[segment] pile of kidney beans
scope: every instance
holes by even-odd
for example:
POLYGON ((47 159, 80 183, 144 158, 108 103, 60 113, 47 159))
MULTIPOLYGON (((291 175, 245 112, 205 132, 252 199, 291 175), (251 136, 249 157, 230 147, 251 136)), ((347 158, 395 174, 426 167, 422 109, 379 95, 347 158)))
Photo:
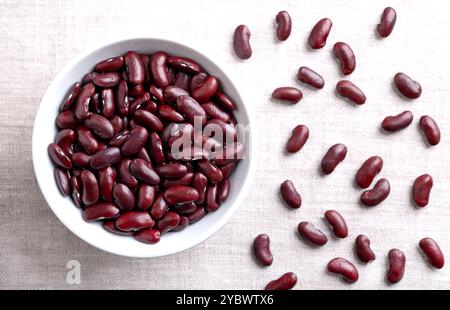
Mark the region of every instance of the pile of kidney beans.
MULTIPOLYGON (((383 159, 378 156, 372 156, 364 162, 356 173, 355 182, 358 187, 365 189, 360 196, 360 201, 364 206, 371 207, 378 205, 386 199, 390 191, 390 182, 385 178, 379 179, 372 188, 368 189, 377 175, 382 171, 383 159)), ((388 266, 386 276, 390 283, 398 283, 404 276, 406 260, 404 253, 398 249, 390 249, 387 255, 388 266)), ((336 42, 332 51, 339 63, 342 74, 348 76, 356 69, 356 60, 354 52, 346 42, 336 42)), ((338 143, 328 149, 321 162, 321 170, 324 176, 331 174, 346 157, 348 149, 345 145, 338 143)), ((348 283, 355 283, 359 277, 356 265, 344 258, 338 257, 329 261, 327 268, 328 272, 339 275, 348 283)), ((412 188, 412 199, 418 207, 426 207, 434 181, 430 175, 424 173, 414 181, 412 188)), ((421 85, 404 73, 397 73, 394 78, 394 84, 401 95, 410 99, 418 99, 422 93, 421 85)), ((304 241, 316 247, 324 246, 328 241, 327 235, 315 227, 313 223, 306 221, 298 223, 298 233, 304 241)), ((332 20, 325 18, 317 22, 311 31, 308 42, 311 49, 319 49, 324 47, 332 26, 332 20)), ((250 42, 250 30, 244 25, 240 25, 234 32, 234 48, 237 56, 243 59, 251 58, 252 53, 250 42)), ((431 238, 424 238, 418 243, 430 265, 439 269, 444 266, 444 256, 438 244, 431 238)), ((270 266, 274 260, 270 248, 270 237, 262 233, 253 242, 253 252, 258 262, 263 266, 270 266)), ((367 101, 363 91, 349 80, 342 80, 337 83, 336 88, 338 94, 354 104, 361 105, 367 101)), ((413 122, 413 114, 408 110, 393 116, 387 116, 380 125, 385 131, 394 132, 408 127, 413 122)), ((286 145, 286 151, 291 154, 300 151, 309 138, 309 129, 304 125, 298 125, 292 131, 286 145)), ((345 219, 336 210, 327 210, 324 215, 333 234, 339 238, 347 238, 348 228, 345 219)), ((440 140, 440 131, 436 123, 430 116, 425 115, 420 118, 419 125, 429 145, 437 145, 440 140)), ((396 22, 396 11, 389 6, 383 12, 376 31, 380 39, 390 36, 396 22)), ((355 240, 356 255, 361 262, 367 263, 376 259, 368 237, 360 233, 355 240)), ((301 207, 302 199, 291 180, 285 180, 280 187, 281 195, 288 206, 295 209, 301 207)), ((272 98, 295 104, 303 98, 302 91, 294 87, 279 87, 272 92, 272 98)), ((318 89, 323 88, 325 83, 321 75, 307 67, 300 67, 297 76, 299 81, 318 89)), ((268 283, 265 289, 272 290, 283 290, 293 288, 297 282, 297 277, 293 272, 289 272, 268 283)), ((285 10, 276 15, 277 28, 276 33, 278 40, 283 41, 289 37, 292 23, 289 15, 285 10)))
POLYGON ((124 55, 102 61, 96 65, 94 71, 85 75, 81 82, 75 83, 62 102, 56 121, 58 132, 53 143, 48 146, 48 152, 56 167, 54 171, 56 182, 62 194, 71 197, 76 206, 81 208, 86 221, 103 221, 103 227, 114 234, 132 236, 139 241, 152 244, 160 241, 160 235, 170 231, 179 231, 198 221, 209 212, 216 211, 227 198, 231 188, 230 177, 245 152, 244 145, 237 141, 236 121, 233 115, 236 106, 232 99, 222 92, 219 79, 208 74, 192 59, 169 55, 161 50, 150 55, 129 51, 124 55), (213 125, 220 129, 209 131, 210 135, 197 128, 196 123, 201 128, 213 125), (181 139, 188 139, 188 150, 183 143, 181 149, 173 148, 181 139))

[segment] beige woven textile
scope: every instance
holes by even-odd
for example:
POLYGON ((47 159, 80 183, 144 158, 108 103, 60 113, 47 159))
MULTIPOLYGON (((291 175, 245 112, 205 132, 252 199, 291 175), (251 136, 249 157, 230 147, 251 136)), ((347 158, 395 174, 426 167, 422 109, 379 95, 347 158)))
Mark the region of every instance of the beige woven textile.
POLYGON ((450 289, 450 267, 437 271, 426 264, 418 249, 418 241, 427 235, 438 241, 450 261, 450 132, 450 54, 448 1, 356 1, 344 0, 260 1, 212 1, 202 0, 180 1, 88 1, 0 0, 0 288, 7 289, 209 289, 261 289, 269 281, 288 271, 294 271, 299 279, 298 289, 450 289), (199 246, 179 254, 156 259, 134 259, 115 256, 96 249, 77 238, 60 223, 47 206, 35 181, 31 158, 31 136, 34 118, 43 94, 56 73, 79 52, 104 40, 139 34, 182 40, 216 58, 238 77, 236 83, 247 90, 249 101, 245 103, 254 109, 259 140, 257 172, 250 192, 241 207, 224 228, 199 246), (369 209, 358 205, 360 191, 352 183, 355 172, 365 159, 376 154, 382 156, 385 164, 380 176, 390 179, 392 192, 382 205, 369 209), (342 78, 337 64, 330 52, 335 41, 345 41, 351 45, 357 56, 357 69, 349 78, 364 90, 368 98, 366 105, 357 107, 337 97, 334 90, 336 82, 342 78), (297 237, 296 228, 299 221, 308 220, 329 234, 328 229, 322 219, 324 210, 337 209, 347 220, 351 235, 342 241, 331 238, 327 245, 318 249, 311 248, 297 237), (355 262, 360 271, 360 281, 350 286, 325 272, 326 263, 338 255, 355 262), (406 273, 402 282, 392 287, 385 282, 386 254, 393 246, 402 249, 407 255, 406 273), (416 176, 430 172, 435 182, 429 207, 422 209, 413 208, 409 192, 416 176), (392 86, 392 78, 397 71, 403 71, 420 81, 424 91, 420 100, 408 101, 397 95, 392 86), (349 150, 346 160, 330 176, 324 177, 317 172, 320 159, 330 145, 345 142, 349 150), (241 62, 231 52, 233 28, 242 23, 247 24, 252 32, 253 58, 241 62), (307 36, 314 23, 322 17, 332 18, 334 25, 325 48, 313 52, 306 47, 307 36), (260 232, 271 235, 274 264, 268 268, 258 267, 251 255, 251 242, 260 232), (383 118, 407 109, 414 113, 414 123, 404 131, 389 135, 381 132, 378 127, 383 118), (422 114, 432 115, 441 126, 442 140, 437 147, 427 147, 418 129, 418 120, 422 114), (306 124, 310 130, 310 139, 301 152, 288 156, 282 150, 292 128, 298 124, 306 124), (303 207, 297 210, 288 209, 281 203, 278 192, 279 184, 288 177, 293 180, 303 197, 303 207), (370 237, 378 259, 367 266, 357 262, 352 249, 355 237, 362 232, 370 237), (383 7, 393 5, 398 11, 398 21, 392 35, 384 40, 377 38, 374 31, 383 7), (272 101, 269 96, 275 87, 291 85, 301 87, 305 97, 298 105, 287 105, 272 101), (320 72, 326 80, 326 87, 318 92, 295 81, 296 70, 303 64, 320 72), (279 43, 274 39, 274 18, 279 10, 289 10, 293 20, 293 31, 287 42, 279 43), (79 261, 81 268, 81 284, 72 285, 67 282, 67 263, 72 260, 79 261))

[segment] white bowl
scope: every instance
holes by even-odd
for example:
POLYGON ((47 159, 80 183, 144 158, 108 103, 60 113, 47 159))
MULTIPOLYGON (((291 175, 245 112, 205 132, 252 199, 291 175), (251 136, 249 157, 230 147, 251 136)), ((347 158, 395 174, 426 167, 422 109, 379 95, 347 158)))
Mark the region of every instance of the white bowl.
POLYGON ((80 54, 63 68, 51 83, 42 100, 36 116, 33 132, 32 151, 35 174, 39 185, 45 199, 54 213, 66 227, 83 240, 100 249, 114 254, 132 257, 155 257, 167 255, 179 252, 195 246, 211 236, 227 222, 242 202, 249 187, 255 165, 253 137, 251 127, 250 114, 241 95, 232 81, 229 75, 209 58, 195 50, 184 45, 163 39, 147 38, 134 38, 111 42, 86 51, 80 54), (174 55, 189 57, 197 61, 209 73, 220 78, 223 89, 236 103, 239 108, 234 112, 238 123, 249 125, 248 135, 246 143, 247 151, 246 158, 241 161, 231 178, 232 186, 230 196, 220 209, 213 213, 207 214, 203 219, 179 232, 163 234, 159 243, 152 245, 139 242, 130 237, 117 236, 104 230, 100 223, 86 223, 82 218, 81 210, 74 205, 70 198, 61 196, 53 176, 54 167, 47 153, 47 147, 49 143, 53 142, 56 132, 55 120, 59 106, 64 96, 73 83, 81 80, 84 74, 91 71, 96 63, 107 58, 124 54, 127 50, 133 50, 145 53, 151 53, 162 50, 174 55))

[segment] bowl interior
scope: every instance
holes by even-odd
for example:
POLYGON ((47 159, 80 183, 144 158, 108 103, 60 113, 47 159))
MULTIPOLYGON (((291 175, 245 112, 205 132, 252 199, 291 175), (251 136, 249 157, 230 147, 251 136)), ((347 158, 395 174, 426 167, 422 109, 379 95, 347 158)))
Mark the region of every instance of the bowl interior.
POLYGON ((180 232, 168 233, 164 235, 159 243, 151 245, 141 243, 130 237, 117 236, 104 230, 99 223, 87 223, 82 219, 81 212, 73 203, 70 198, 61 196, 53 177, 53 171, 54 167, 47 154, 47 147, 54 139, 56 132, 54 121, 57 115, 59 105, 67 91, 76 81, 80 81, 84 74, 91 71, 96 63, 104 59, 124 54, 127 50, 133 50, 144 53, 151 53, 162 50, 174 55, 189 57, 197 61, 207 72, 220 78, 223 90, 236 102, 238 108, 234 114, 239 124, 250 125, 248 112, 239 93, 228 76, 212 61, 202 54, 184 45, 166 40, 142 38, 117 41, 81 54, 67 65, 63 69, 52 82, 43 98, 36 117, 33 133, 33 160, 36 177, 42 192, 49 206, 60 220, 74 233, 87 242, 96 247, 115 254, 136 257, 150 257, 167 255, 187 249, 206 239, 224 225, 241 203, 248 188, 252 163, 251 159, 252 137, 249 125, 246 141, 247 153, 246 158, 242 160, 231 177, 232 188, 229 198, 216 212, 208 214, 203 219, 180 232))

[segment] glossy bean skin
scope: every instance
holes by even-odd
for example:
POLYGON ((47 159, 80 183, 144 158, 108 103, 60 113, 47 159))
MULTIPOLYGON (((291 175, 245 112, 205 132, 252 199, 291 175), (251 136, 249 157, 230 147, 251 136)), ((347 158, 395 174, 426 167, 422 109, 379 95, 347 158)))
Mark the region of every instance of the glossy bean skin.
POLYGON ((332 27, 332 22, 331 20, 327 18, 322 18, 324 19, 319 20, 312 29, 308 40, 309 46, 314 49, 319 49, 324 47, 326 43, 327 38, 332 27))
POLYGON ((124 117, 128 115, 129 109, 129 108, 128 87, 126 82, 127 81, 123 80, 119 82, 116 92, 116 107, 119 114, 119 116, 124 117))
POLYGON ((329 262, 327 266, 328 271, 332 273, 335 273, 341 275, 344 280, 349 283, 354 283, 358 280, 359 276, 358 270, 357 269, 353 263, 344 258, 335 258, 329 262))
POLYGON ((301 196, 297 191, 294 185, 291 180, 287 180, 282 183, 280 187, 280 191, 282 196, 285 201, 290 207, 295 209, 300 208, 302 200, 301 201, 301 196))
POLYGON ((219 209, 220 205, 217 200, 218 184, 211 184, 213 185, 208 185, 208 186, 205 193, 205 210, 209 212, 213 212, 219 209))
POLYGON ((141 109, 149 111, 146 109, 151 99, 151 95, 147 92, 143 92, 142 94, 136 95, 134 99, 131 103, 129 107, 129 115, 134 115, 134 114, 137 110, 141 110, 141 109))
POLYGON ((103 219, 111 219, 117 217, 120 211, 118 207, 115 205, 111 203, 107 202, 100 202, 95 204, 94 204, 85 208, 84 211, 83 216, 86 221, 95 221, 103 219))
POLYGON ((440 141, 441 135, 440 130, 437 124, 434 120, 434 119, 429 116, 425 115, 420 118, 420 120, 419 125, 425 136, 429 144, 433 146, 438 144, 440 141))
POLYGON ((347 80, 342 80, 337 83, 336 89, 338 94, 345 98, 346 98, 351 101, 358 105, 363 105, 366 101, 366 97, 362 90, 357 87, 356 85, 351 82, 347 80))
POLYGON ((128 76, 130 83, 135 84, 139 84, 143 83, 145 76, 145 70, 144 65, 141 58, 139 54, 133 51, 128 51, 124 56, 124 62, 126 67, 126 71, 128 74, 128 76))
POLYGON ((97 152, 99 148, 99 144, 98 142, 92 133, 88 128, 81 126, 83 127, 78 127, 77 132, 76 130, 77 138, 77 139, 79 143, 82 147, 85 152, 89 155, 95 154, 97 152))
POLYGON ((150 228, 155 225, 155 221, 151 217, 149 213, 144 211, 132 211, 121 214, 116 220, 116 226, 119 230, 126 231, 135 231, 140 230, 146 228, 150 228))
POLYGON ((372 156, 366 160, 358 170, 355 177, 355 182, 359 187, 364 188, 368 188, 371 184, 376 175, 380 172, 383 166, 383 161, 381 157, 377 156, 372 156))
POLYGON ((120 149, 117 147, 110 147, 98 152, 92 156, 90 163, 90 166, 94 169, 101 169, 115 164, 119 162, 121 158, 120 149))
POLYGON ((71 169, 72 167, 72 162, 68 155, 62 150, 60 146, 55 143, 50 143, 47 149, 50 157, 55 164, 60 167, 66 169, 71 169))
POLYGON ((76 132, 70 129, 63 129, 56 134, 54 141, 67 155, 72 156, 74 152, 73 151, 73 145, 76 139, 76 132))
POLYGON ((163 93, 164 95, 164 100, 165 102, 170 104, 175 103, 177 98, 180 96, 184 95, 188 95, 190 94, 186 91, 173 85, 170 85, 165 88, 163 93))
POLYGON ((221 170, 216 166, 209 161, 205 159, 197 161, 197 167, 199 171, 207 177, 208 181, 214 184, 218 183, 222 181, 223 177, 221 170))
POLYGON ((229 163, 219 167, 222 173, 223 177, 224 178, 229 178, 232 173, 235 169, 237 165, 237 163, 235 162, 231 162, 229 163))
POLYGON ((60 106, 60 110, 61 112, 70 109, 73 105, 78 96, 81 91, 81 83, 77 82, 70 88, 70 89, 67 94, 66 94, 62 103, 60 106))
POLYGON ((231 189, 231 184, 230 180, 226 178, 222 182, 218 184, 217 193, 217 202, 219 205, 226 201, 230 193, 231 189))
POLYGON ((167 61, 168 65, 177 69, 185 72, 189 74, 196 74, 200 72, 201 68, 199 64, 193 60, 185 57, 172 56, 170 57, 169 57, 167 61))
POLYGON ((188 217, 184 216, 180 216, 179 222, 177 226, 171 230, 175 232, 177 231, 180 231, 187 227, 189 225, 189 221, 188 217))
POLYGON ((74 114, 77 119, 83 119, 87 117, 89 113, 89 106, 91 98, 91 97, 94 93, 95 89, 95 86, 91 83, 87 83, 89 84, 84 85, 79 94, 77 97, 74 109, 74 114))
POLYGON ((391 7, 386 7, 383 12, 381 17, 380 22, 377 26, 377 31, 379 35, 383 38, 388 37, 391 33, 392 32, 396 22, 396 11, 391 7))
MULTIPOLYGON (((89 108, 92 113, 99 114, 101 113, 102 106, 101 105, 100 99, 100 95, 98 92, 94 92, 94 93, 91 98, 89 106, 89 108)), ((88 116, 90 115, 88 112, 88 116)))
POLYGON ((130 133, 128 130, 124 130, 124 131, 117 133, 109 142, 109 146, 112 147, 118 147, 122 146, 125 141, 129 138, 130 133))
POLYGON ((415 81, 410 77, 404 73, 400 72, 395 75, 394 79, 394 83, 399 92, 405 96, 411 99, 416 99, 420 97, 422 92, 422 90, 421 86, 419 82, 415 81))
POLYGON ((100 115, 96 114, 92 114, 85 118, 84 123, 85 126, 90 129, 99 137, 103 139, 107 139, 108 140, 112 138, 114 134, 114 129, 112 125, 108 119, 100 115))
POLYGON ((244 145, 238 142, 235 142, 231 143, 227 142, 227 144, 223 148, 216 151, 211 154, 211 158, 213 159, 215 164, 219 166, 225 165, 231 162, 239 160, 245 158, 245 150, 246 152, 244 145))
POLYGON ((170 84, 170 78, 168 69, 167 65, 168 55, 164 52, 156 52, 151 56, 150 65, 152 75, 155 85, 160 88, 164 88, 170 84))
POLYGON ((114 116, 115 110, 115 98, 114 93, 112 89, 103 89, 101 94, 102 106, 102 115, 107 118, 112 118, 110 117, 114 116))
POLYGON ((334 210, 329 210, 325 212, 325 217, 328 222, 332 227, 334 235, 339 238, 346 238, 348 235, 348 228, 344 218, 343 218, 341 214, 334 210))
POLYGON ((113 188, 113 198, 115 202, 119 207, 122 210, 131 210, 134 208, 135 204, 135 197, 132 191, 125 184, 117 183, 116 183, 113 188))
POLYGON ((314 227, 314 225, 308 222, 300 222, 298 226, 298 231, 301 236, 306 240, 313 244, 318 246, 322 246, 326 244, 328 240, 328 238, 318 229, 314 227))
POLYGON ((129 137, 124 143, 121 147, 121 151, 124 156, 128 156, 133 155, 139 152, 142 147, 144 146, 146 142, 148 137, 148 133, 146 129, 142 127, 139 126, 134 128, 130 131, 130 135, 129 137))
POLYGON ((76 118, 74 113, 70 110, 66 110, 59 113, 55 121, 57 126, 62 129, 76 129, 80 121, 76 118))
POLYGON ((154 201, 151 206, 150 213, 152 217, 153 218, 157 220, 161 218, 169 209, 169 205, 165 201, 163 193, 159 193, 154 200, 154 201))
POLYGON ((74 203, 78 208, 81 208, 83 205, 81 198, 82 191, 81 184, 80 179, 79 181, 79 176, 72 175, 71 180, 70 178, 71 192, 71 196, 74 203))
POLYGON ((303 93, 298 89, 294 87, 282 87, 275 89, 272 94, 272 98, 279 100, 285 101, 292 104, 298 103, 303 97, 303 93))
POLYGON ((139 125, 149 129, 149 131, 161 132, 163 130, 164 126, 163 124, 157 116, 152 113, 145 110, 137 110, 134 114, 133 120, 139 125))
POLYGON ((255 239, 253 244, 253 248, 254 254, 257 260, 261 265, 266 266, 270 266, 273 262, 273 256, 270 249, 270 239, 268 235, 266 234, 259 234, 255 239))
POLYGON ((370 241, 368 237, 364 235, 358 235, 358 236, 355 241, 355 245, 356 253, 357 256, 361 261, 366 263, 376 259, 376 257, 370 246, 370 241))
POLYGON ((152 205, 154 201, 156 190, 154 186, 152 186, 145 184, 141 184, 139 187, 137 197, 137 207, 140 209, 145 210, 149 209, 152 205))
POLYGON ((345 145, 341 144, 336 144, 329 148, 329 149, 323 158, 321 162, 321 169, 324 174, 327 175, 331 174, 334 171, 338 164, 344 160, 346 156, 347 152, 347 148, 345 145))
POLYGON ((156 172, 162 177, 170 179, 177 179, 183 177, 188 171, 186 166, 178 162, 174 162, 176 163, 170 163, 164 164, 160 166, 155 167, 156 172))
POLYGON ((387 198, 390 192, 390 185, 388 180, 383 178, 378 181, 373 188, 374 189, 367 190, 362 193, 360 199, 361 203, 366 206, 375 206, 379 204, 387 198))
POLYGON ((116 225, 116 220, 112 219, 113 220, 108 220, 104 221, 102 225, 105 230, 111 233, 122 236, 133 236, 133 231, 123 231, 117 228, 116 225))
POLYGON ((230 115, 226 112, 224 111, 214 103, 212 102, 207 102, 203 104, 201 104, 202 107, 205 111, 208 116, 213 119, 217 119, 222 121, 227 122, 230 120, 230 115))
POLYGON ((221 107, 228 111, 233 111, 237 109, 237 107, 235 103, 230 97, 223 93, 219 91, 216 94, 217 102, 221 107))
POLYGON ((91 205, 96 203, 99 199, 100 194, 99 193, 99 189, 97 180, 95 176, 91 171, 87 170, 83 170, 80 175, 80 177, 82 188, 82 200, 85 205, 91 205))
POLYGON ((193 224, 197 222, 203 218, 206 214, 205 209, 202 207, 198 207, 197 210, 188 216, 189 222, 189 224, 193 224))
POLYGON ((134 238, 139 241, 145 243, 150 244, 154 244, 160 241, 160 233, 158 230, 149 228, 151 229, 147 229, 141 230, 134 234, 134 238))
POLYGON ((54 177, 57 184, 59 190, 63 196, 67 196, 71 194, 70 178, 70 174, 65 170, 59 168, 55 168, 54 171, 54 177))
POLYGON ((183 116, 179 113, 176 110, 176 109, 169 105, 159 105, 158 108, 158 116, 164 120, 171 122, 182 122, 185 120, 183 116))
POLYGON ((195 173, 191 182, 191 186, 196 189, 199 194, 199 198, 194 202, 201 204, 204 202, 205 198, 206 189, 208 184, 208 180, 206 176, 202 173, 200 172, 196 172, 198 173, 195 173))
POLYGON ((292 24, 291 18, 288 12, 284 11, 280 11, 276 16, 277 30, 276 32, 278 40, 283 41, 287 40, 289 37, 291 32, 292 24))
POLYGON ((118 56, 120 57, 115 57, 109 58, 98 63, 95 67, 95 71, 99 73, 112 72, 116 72, 120 71, 123 67, 124 64, 124 60, 122 56, 118 56))
POLYGON ((164 200, 170 205, 185 204, 190 203, 195 201, 199 198, 199 194, 195 188, 186 186, 174 186, 169 188, 164 191, 164 200))
POLYGON ((389 116, 384 119, 381 125, 382 128, 387 131, 392 132, 398 131, 407 127, 412 123, 413 119, 413 115, 411 111, 406 111, 394 116, 389 116))
POLYGON ((100 194, 103 199, 108 202, 113 202, 113 189, 117 178, 117 174, 115 169, 111 167, 106 167, 108 168, 104 168, 99 171, 99 182, 98 180, 99 186, 100 194))
POLYGON ((213 76, 208 76, 203 82, 192 91, 192 96, 196 101, 200 103, 204 103, 210 100, 217 92, 219 86, 219 82, 217 78, 213 76))
POLYGON ((206 112, 198 102, 193 98, 189 96, 179 96, 176 101, 176 105, 177 109, 186 119, 189 123, 193 124, 196 120, 202 124, 200 125, 205 125, 207 118, 206 112))
POLYGON ((86 168, 90 167, 90 163, 92 156, 86 154, 81 152, 77 152, 72 155, 72 164, 78 167, 86 168))
POLYGON ((235 53, 239 58, 245 60, 245 59, 249 59, 252 55, 252 49, 250 44, 250 40, 251 34, 249 28, 245 25, 239 25, 235 30, 233 38, 233 45, 235 53))
POLYGON ((117 134, 124 129, 125 131, 126 129, 124 125, 123 127, 124 123, 123 120, 117 115, 115 115, 110 118, 111 125, 112 124, 114 129, 114 133, 117 134))
POLYGON ((288 140, 286 146, 286 151, 290 153, 295 153, 299 151, 300 151, 307 141, 309 137, 309 130, 306 126, 302 125, 298 125, 292 130, 291 135, 288 140))
POLYGON ((428 174, 423 174, 415 179, 412 190, 412 196, 413 200, 418 207, 424 207, 428 205, 430 193, 433 186, 433 181, 432 177, 428 174))
POLYGON ((150 185, 156 185, 160 183, 160 177, 148 162, 144 160, 137 158, 131 162, 130 167, 130 171, 133 176, 140 181, 150 185))
POLYGON ((436 241, 431 238, 424 238, 420 240, 419 245, 420 248, 426 256, 428 260, 429 264, 435 268, 439 269, 443 268, 445 263, 445 259, 443 254, 439 246, 436 241))
POLYGON ((173 210, 179 214, 180 215, 188 216, 194 213, 198 208, 197 209, 197 204, 194 202, 190 203, 181 205, 177 205, 173 206, 173 210))
POLYGON ((404 254, 401 250, 397 249, 391 249, 388 254, 388 262, 389 266, 388 267, 387 278, 389 282, 393 284, 397 283, 401 281, 404 275, 405 270, 406 258, 404 254))
POLYGON ((296 285, 297 281, 297 277, 293 272, 289 272, 284 274, 279 278, 270 282, 266 285, 265 290, 289 290, 293 288, 296 285))
POLYGON ((345 75, 349 75, 350 74, 355 70, 356 66, 356 60, 354 52, 348 44, 343 42, 338 42, 334 44, 333 50, 335 57, 339 60, 342 73, 345 75))
POLYGON ((127 186, 131 189, 133 190, 137 188, 138 186, 138 180, 131 174, 130 169, 130 165, 132 161, 129 159, 124 159, 119 163, 118 170, 118 176, 119 181, 127 186))
POLYGON ((177 213, 172 211, 168 211, 162 218, 158 220, 156 227, 160 232, 162 234, 174 229, 177 227, 180 221, 180 217, 177 213))
POLYGON ((299 68, 297 75, 298 80, 303 83, 307 84, 314 87, 318 89, 322 89, 324 87, 325 83, 325 82, 322 76, 308 67, 303 66, 299 68))
POLYGON ((175 82, 174 85, 175 86, 184 90, 188 91, 190 85, 191 79, 190 75, 187 74, 183 72, 178 72, 176 76, 175 82))
POLYGON ((163 145, 162 141, 160 137, 157 133, 153 132, 150 134, 149 143, 149 152, 152 159, 156 164, 163 164, 165 160, 165 157, 163 149, 163 145))
POLYGON ((104 73, 95 75, 92 80, 93 84, 94 84, 99 87, 106 88, 110 88, 115 86, 119 83, 121 79, 121 75, 119 73, 115 72, 107 72, 109 73, 104 73))

